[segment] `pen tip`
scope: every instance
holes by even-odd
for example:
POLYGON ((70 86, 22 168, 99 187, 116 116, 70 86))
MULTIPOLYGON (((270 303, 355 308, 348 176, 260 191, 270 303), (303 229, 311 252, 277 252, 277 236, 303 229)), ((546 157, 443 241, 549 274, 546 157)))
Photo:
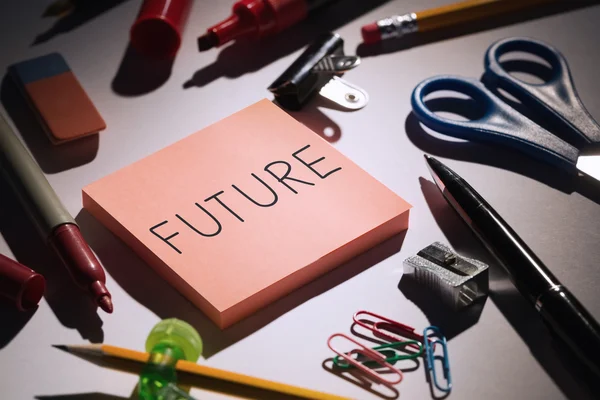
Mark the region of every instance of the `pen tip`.
POLYGON ((52 345, 52 347, 56 348, 63 351, 68 351, 68 347, 65 345, 52 345))
POLYGON ((198 43, 198 48, 200 52, 205 51, 217 46, 218 44, 218 37, 215 33, 211 32, 209 32, 199 37, 197 41, 198 43))
POLYGON ((106 295, 98 299, 98 306, 104 311, 108 313, 112 313, 114 308, 113 305, 112 301, 110 296, 106 295))

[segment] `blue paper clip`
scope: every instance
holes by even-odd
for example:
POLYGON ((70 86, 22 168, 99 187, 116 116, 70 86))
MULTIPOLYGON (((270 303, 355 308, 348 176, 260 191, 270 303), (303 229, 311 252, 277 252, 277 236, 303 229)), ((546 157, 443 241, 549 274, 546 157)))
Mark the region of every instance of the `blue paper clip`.
POLYGON ((448 355, 446 338, 442 335, 440 329, 434 326, 430 326, 425 328, 423 333, 425 350, 426 368, 432 377, 433 383, 438 390, 448 393, 452 388, 452 382, 448 355), (435 367, 435 345, 438 344, 442 349, 443 355, 441 361, 442 361, 444 376, 446 380, 446 387, 443 387, 439 384, 435 367))

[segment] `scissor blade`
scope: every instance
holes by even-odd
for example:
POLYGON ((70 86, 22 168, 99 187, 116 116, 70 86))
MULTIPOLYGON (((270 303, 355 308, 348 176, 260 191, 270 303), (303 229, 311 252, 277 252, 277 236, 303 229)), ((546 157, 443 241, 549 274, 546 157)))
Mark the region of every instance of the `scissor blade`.
POLYGON ((579 157, 577 162, 577 166, 578 170, 600 181, 600 144, 595 144, 588 145, 588 146, 582 150, 579 157))

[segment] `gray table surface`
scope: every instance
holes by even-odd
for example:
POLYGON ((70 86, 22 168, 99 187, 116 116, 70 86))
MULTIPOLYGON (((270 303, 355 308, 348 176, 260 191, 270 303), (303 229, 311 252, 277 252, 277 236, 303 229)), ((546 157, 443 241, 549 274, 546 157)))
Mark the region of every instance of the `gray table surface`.
MULTIPOLYGON (((62 53, 107 122, 108 128, 97 137, 61 147, 51 147, 8 81, 1 86, 4 109, 47 174, 48 179, 75 218, 106 268, 116 310, 112 315, 97 313, 83 294, 74 290, 69 278, 45 248, 2 181, 0 189, 0 251, 44 273, 50 283, 45 297, 34 314, 17 314, 4 307, 0 309, 0 397, 4 399, 126 399, 132 396, 137 376, 100 367, 52 348, 51 344, 107 343, 141 350, 150 328, 162 318, 179 317, 195 325, 206 343, 202 364, 361 399, 377 399, 376 392, 408 399, 431 398, 422 363, 414 372, 407 372, 396 393, 375 384, 367 390, 327 371, 332 354, 325 343, 332 332, 349 333, 353 312, 365 308, 421 329, 431 323, 441 326, 447 334, 454 381, 453 399, 523 399, 594 398, 569 357, 556 349, 542 324, 495 264, 490 275, 491 295, 483 305, 459 314, 446 311, 428 292, 402 281, 402 260, 435 240, 449 243, 462 253, 489 261, 489 257, 449 208, 431 183, 422 153, 437 155, 477 188, 593 314, 600 319, 600 268, 599 192, 584 186, 575 191, 572 184, 551 168, 507 150, 446 140, 423 130, 410 115, 409 95, 416 84, 429 76, 446 73, 480 77, 484 52, 493 41, 510 36, 530 36, 552 43, 567 56, 579 93, 591 114, 600 119, 599 38, 600 5, 561 12, 531 12, 514 20, 496 19, 487 26, 472 27, 471 32, 450 32, 461 36, 426 37, 414 46, 390 45, 378 52, 360 47, 360 26, 383 16, 445 4, 451 1, 347 1, 259 47, 244 45, 197 53, 195 39, 205 28, 229 14, 231 0, 195 1, 180 51, 172 67, 163 63, 145 63, 127 50, 128 31, 142 2, 125 1, 82 22, 70 20, 52 30, 55 20, 40 17, 49 0, 39 1, 3 1, 0 7, 0 70, 15 62, 56 51, 62 53), (266 88, 298 55, 303 47, 322 30, 333 29, 345 38, 346 52, 364 54, 363 65, 347 74, 347 79, 369 91, 371 103, 359 112, 345 113, 316 100, 294 116, 317 132, 328 134, 334 146, 414 206, 405 240, 387 243, 302 288, 225 331, 221 331, 142 262, 131 250, 82 209, 80 188, 265 97, 271 98, 266 88)), ((191 391, 200 399, 236 398, 235 393, 216 393, 213 389, 191 391)))

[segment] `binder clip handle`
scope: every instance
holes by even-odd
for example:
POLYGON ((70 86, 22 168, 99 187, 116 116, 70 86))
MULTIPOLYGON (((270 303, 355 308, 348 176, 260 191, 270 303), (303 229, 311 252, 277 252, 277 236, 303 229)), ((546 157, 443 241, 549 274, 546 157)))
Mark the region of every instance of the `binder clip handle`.
POLYGON ((360 65, 361 59, 356 56, 348 56, 344 54, 343 46, 344 42, 340 35, 333 33, 328 33, 320 36, 269 86, 268 90, 273 93, 278 103, 285 108, 291 110, 299 110, 317 93, 344 108, 350 110, 356 110, 364 107, 368 102, 368 94, 362 89, 340 78, 340 75, 360 65))

